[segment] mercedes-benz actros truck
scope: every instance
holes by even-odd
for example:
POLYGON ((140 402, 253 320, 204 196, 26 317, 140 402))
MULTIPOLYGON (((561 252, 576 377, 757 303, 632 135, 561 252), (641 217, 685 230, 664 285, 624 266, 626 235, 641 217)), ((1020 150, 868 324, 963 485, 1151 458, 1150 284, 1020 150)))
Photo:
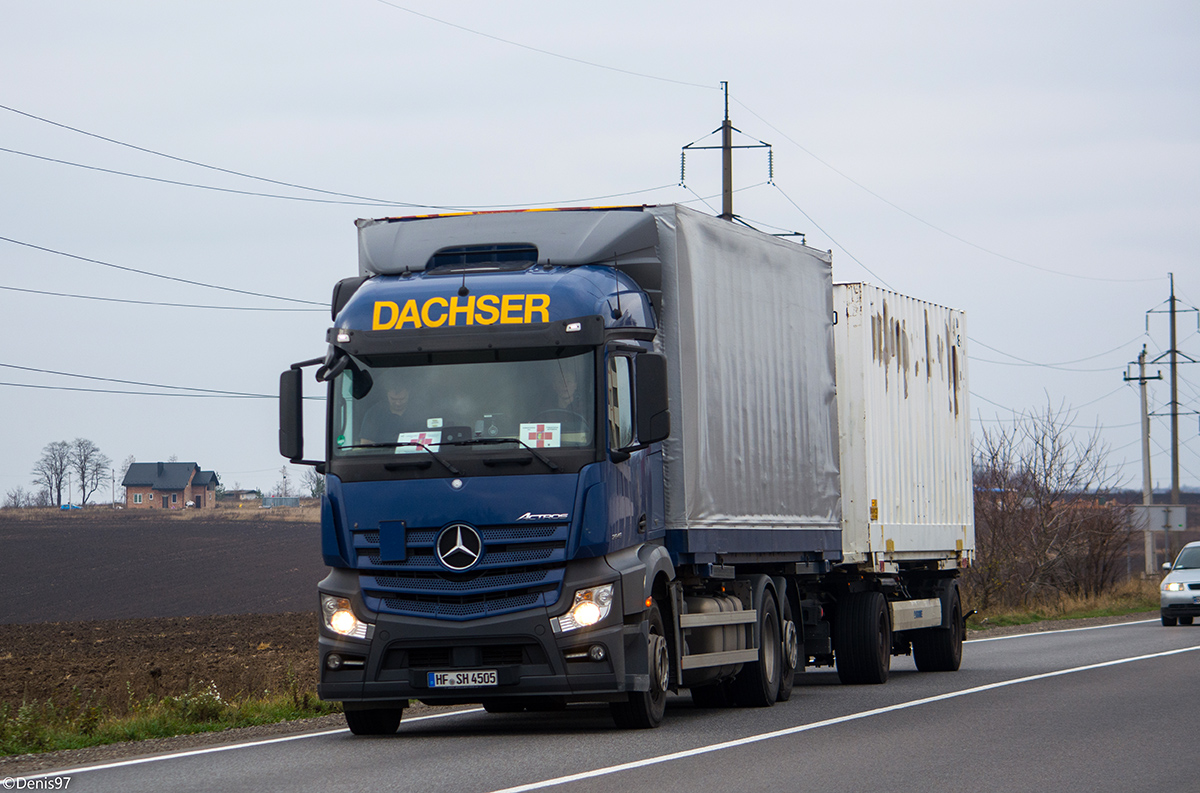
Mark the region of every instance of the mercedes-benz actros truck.
POLYGON ((280 376, 280 450, 291 462, 313 464, 325 475, 321 537, 328 575, 320 584, 320 697, 340 702, 355 734, 393 733, 410 703, 481 703, 489 712, 558 709, 574 702, 608 703, 618 726, 645 729, 661 723, 669 694, 686 690, 700 707, 767 706, 790 697, 796 673, 831 665, 845 684, 884 683, 892 655, 911 654, 920 671, 955 671, 961 660, 965 616, 957 578, 974 554, 965 316, 960 312, 861 283, 833 284, 830 254, 675 205, 454 214, 359 221, 359 274, 335 284, 326 355, 294 365, 280 376), (326 430, 317 459, 304 458, 302 371, 310 366, 325 387, 326 430))

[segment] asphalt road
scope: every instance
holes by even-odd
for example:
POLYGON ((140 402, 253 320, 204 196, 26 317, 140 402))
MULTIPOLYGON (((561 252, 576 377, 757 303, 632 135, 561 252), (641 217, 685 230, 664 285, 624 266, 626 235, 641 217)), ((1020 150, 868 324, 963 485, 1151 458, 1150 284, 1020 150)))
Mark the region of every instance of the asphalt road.
POLYGON ((604 708, 579 707, 560 714, 494 715, 475 709, 404 721, 397 736, 356 739, 345 730, 40 775, 41 785, 70 776, 70 791, 399 791, 483 793, 547 790, 580 793, 596 791, 870 791, 1180 791, 1197 789, 1195 725, 1200 708, 1200 627, 1164 628, 1155 621, 988 639, 968 643, 960 672, 922 675, 907 658, 893 660, 891 681, 885 686, 842 687, 833 672, 805 672, 791 700, 768 709, 700 710, 685 696, 671 700, 665 724, 655 731, 616 731, 604 708))

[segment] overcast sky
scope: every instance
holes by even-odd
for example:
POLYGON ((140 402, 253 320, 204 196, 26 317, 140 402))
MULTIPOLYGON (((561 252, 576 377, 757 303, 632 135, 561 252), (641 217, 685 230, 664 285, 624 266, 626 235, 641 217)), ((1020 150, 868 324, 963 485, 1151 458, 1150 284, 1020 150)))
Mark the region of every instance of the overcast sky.
MULTIPOLYGON (((32 486, 30 470, 47 442, 89 437, 114 461, 181 459, 217 471, 226 486, 271 488, 279 478, 276 401, 269 398, 232 398, 133 383, 271 395, 288 364, 323 354, 331 286, 357 270, 354 218, 418 214, 431 208, 682 202, 719 212, 719 153, 693 152, 680 187, 680 148, 719 127, 723 109, 719 81, 730 82, 730 114, 745 143, 766 141, 774 146, 774 186, 762 149, 735 154, 736 212, 761 229, 803 231, 810 246, 833 250, 835 280, 867 280, 968 313, 971 405, 977 431, 1019 411, 1067 405, 1081 434, 1100 424, 1128 485, 1140 488, 1139 401, 1121 375, 1145 343, 1152 359, 1169 347, 1164 314, 1169 271, 1184 309, 1200 303, 1200 4, 1185 2, 820 3, 810 2, 456 2, 356 0, 228 2, 6 0, 0 16, 0 370, 0 491, 32 486), (94 298, 258 309, 236 310, 110 302, 94 298)), ((1200 485, 1200 418, 1181 418, 1183 484, 1200 485)), ((1154 419, 1154 482, 1170 486, 1168 421, 1154 419)), ((1188 412, 1200 409, 1200 366, 1183 366, 1179 398, 1188 412)), ((1179 348, 1200 360, 1196 312, 1180 315, 1179 348)), ((1151 405, 1163 412, 1170 391, 1152 383, 1151 405)))

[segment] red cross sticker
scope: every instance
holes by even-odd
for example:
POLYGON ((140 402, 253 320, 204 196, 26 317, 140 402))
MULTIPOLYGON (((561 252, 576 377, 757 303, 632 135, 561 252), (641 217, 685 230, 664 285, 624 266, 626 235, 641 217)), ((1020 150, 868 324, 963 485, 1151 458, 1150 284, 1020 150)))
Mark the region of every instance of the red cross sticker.
POLYGON ((538 424, 534 430, 529 431, 527 440, 533 443, 536 447, 541 448, 545 447, 549 445, 558 446, 554 442, 556 439, 557 429, 547 429, 545 424, 538 424))

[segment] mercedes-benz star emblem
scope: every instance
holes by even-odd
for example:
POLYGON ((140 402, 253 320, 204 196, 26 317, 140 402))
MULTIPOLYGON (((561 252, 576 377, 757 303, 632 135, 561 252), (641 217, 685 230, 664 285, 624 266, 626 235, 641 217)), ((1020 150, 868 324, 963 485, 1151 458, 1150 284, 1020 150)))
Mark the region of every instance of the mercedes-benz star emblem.
POLYGON ((483 549, 482 539, 477 530, 467 524, 453 524, 443 529, 438 537, 436 545, 436 555, 443 566, 454 571, 464 571, 471 567, 480 559, 483 549))

